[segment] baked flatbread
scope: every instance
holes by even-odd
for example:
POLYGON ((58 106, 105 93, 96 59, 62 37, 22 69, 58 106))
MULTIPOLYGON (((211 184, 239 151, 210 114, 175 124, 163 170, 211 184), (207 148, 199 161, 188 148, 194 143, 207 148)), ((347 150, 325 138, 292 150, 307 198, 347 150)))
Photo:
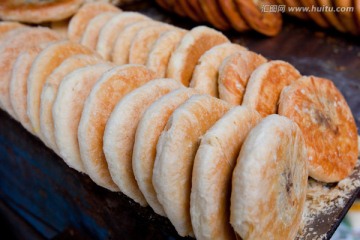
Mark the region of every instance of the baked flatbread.
POLYGON ((40 108, 41 94, 43 86, 46 81, 47 77, 52 73, 54 69, 60 65, 64 60, 73 55, 82 54, 89 54, 93 53, 93 51, 77 43, 71 42, 66 40, 54 43, 45 48, 36 58, 32 65, 27 81, 27 110, 28 116, 33 127, 35 134, 46 143, 43 139, 42 134, 40 130, 40 108))
POLYGON ((121 12, 109 20, 103 27, 100 32, 98 40, 96 47, 96 51, 106 60, 112 60, 111 57, 115 42, 118 35, 127 25, 133 23, 146 20, 152 20, 147 17, 141 14, 134 12, 121 12))
POLYGON ((85 171, 81 160, 78 139, 78 127, 85 101, 96 81, 107 71, 113 67, 113 64, 104 63, 100 63, 95 65, 87 66, 78 69, 65 76, 59 85, 55 100, 53 104, 52 112, 53 116, 53 130, 57 148, 62 159, 71 167, 80 172, 84 172, 85 171))
POLYGON ((164 24, 163 25, 155 26, 151 26, 144 28, 136 34, 136 35, 132 41, 129 54, 129 63, 132 64, 141 64, 145 65, 146 64, 149 53, 152 47, 161 34, 170 30, 172 30, 176 28, 170 25, 164 24))
POLYGON ((233 173, 230 212, 230 221, 237 235, 244 239, 295 239, 302 217, 306 197, 307 181, 308 177, 306 145, 300 129, 294 122, 285 117, 277 115, 270 115, 260 122, 255 128, 251 130, 242 147, 233 173))
POLYGON ((20 52, 30 49, 34 47, 38 47, 42 48, 51 42, 57 41, 60 38, 59 35, 47 28, 39 27, 35 28, 22 28, 15 30, 5 38, 4 38, 0 48, 0 108, 7 111, 12 117, 15 117, 10 101, 10 92, 9 90, 12 71, 14 63, 18 56, 20 52))
POLYGON ((191 202, 191 220, 194 232, 197 239, 235 239, 235 235, 230 223, 230 204, 231 182, 233 170, 242 145, 249 132, 261 119, 260 114, 241 105, 230 110, 211 127, 201 139, 200 146, 196 154, 192 175, 191 202))
POLYGON ((102 61, 99 57, 92 55, 80 54, 71 56, 63 61, 46 79, 41 93, 40 110, 40 128, 43 138, 47 145, 51 147, 56 153, 58 150, 55 139, 54 130, 53 116, 52 112, 53 106, 58 90, 59 85, 66 75, 79 68, 89 65, 93 65, 102 61))
POLYGON ((252 73, 250 78, 246 87, 245 93, 242 104, 252 109, 256 110, 264 117, 271 114, 277 113, 278 104, 281 92, 284 88, 292 83, 301 77, 300 72, 290 64, 286 62, 282 61, 271 61, 261 65, 252 73))
POLYGON ((174 226, 180 236, 193 236, 190 214, 190 199, 191 187, 192 169, 195 155, 200 143, 200 139, 210 127, 230 109, 230 105, 225 102, 208 95, 201 95, 197 96, 193 96, 172 113, 157 143, 156 158, 153 173, 153 184, 159 201, 162 205, 166 215, 174 226))
POLYGON ((5 20, 17 21, 31 23, 39 23, 44 22, 57 21, 65 19, 73 15, 80 7, 84 0, 45 0, 47 1, 39 0, 30 0, 32 1, 24 0, 2 0, 0 7, 0 19, 5 20))
POLYGON ((80 42, 81 38, 82 37, 86 27, 91 20, 93 18, 99 14, 106 12, 116 12, 118 13, 122 11, 118 8, 112 5, 107 3, 98 2, 94 2, 92 3, 87 3, 83 5, 71 19, 68 29, 68 36, 69 40, 77 42, 80 42))
POLYGON ((31 66, 34 60, 38 54, 42 49, 34 47, 24 51, 19 54, 13 66, 9 89, 10 93, 10 101, 15 114, 15 118, 22 124, 25 129, 34 135, 33 129, 27 114, 27 78, 29 74, 31 66))
POLYGON ((161 34, 152 47, 148 56, 146 66, 155 72, 157 77, 161 78, 166 76, 166 72, 171 55, 172 54, 184 35, 188 31, 177 30, 179 29, 170 30, 165 32, 161 34))
POLYGON ((156 79, 147 83, 128 94, 119 101, 110 116, 105 127, 103 148, 111 176, 114 181, 122 192, 144 207, 147 203, 137 184, 132 167, 132 159, 136 130, 141 117, 144 112, 155 100, 171 91, 182 87, 181 83, 175 80, 169 79, 156 79))
POLYGON ((91 91, 85 102, 81 118, 78 129, 78 139, 81 158, 84 165, 85 171, 95 183, 112 191, 119 191, 118 187, 113 181, 110 174, 103 150, 103 137, 106 124, 116 104, 127 94, 136 88, 146 83, 154 78, 154 73, 143 66, 139 65, 123 65, 112 69, 111 71, 106 72, 94 86, 91 91))
POLYGON ((96 48, 100 32, 102 28, 112 17, 116 16, 116 12, 106 12, 98 15, 89 21, 88 25, 87 25, 80 41, 80 44, 95 50, 96 48))
POLYGON ((260 55, 250 51, 241 51, 231 55, 224 59, 219 69, 218 86, 220 99, 224 100, 230 103, 236 105, 241 105, 245 91, 248 81, 253 71, 259 66, 267 61, 264 57, 260 55))
POLYGON ((351 173, 355 166, 357 159, 358 152, 357 135, 357 130, 354 118, 346 101, 334 84, 329 80, 312 76, 307 77, 303 77, 284 89, 280 97, 278 113, 295 121, 302 131, 304 136, 308 151, 309 175, 318 181, 329 182, 336 182, 345 178, 351 173))
POLYGON ((180 81, 186 86, 188 86, 192 76, 194 70, 198 60, 206 51, 215 46, 229 41, 223 34, 213 29, 204 26, 200 26, 194 28, 190 31, 185 34, 175 51, 173 52, 168 64, 168 67, 166 76, 180 81))
POLYGON ((119 65, 128 64, 129 62, 129 57, 132 40, 135 38, 136 34, 147 27, 152 26, 157 26, 161 25, 161 23, 153 21, 147 20, 143 21, 137 22, 130 24, 129 24, 119 33, 115 42, 112 54, 112 61, 115 63, 119 65))
POLYGON ((224 44, 217 45, 213 47, 204 53, 200 58, 194 70, 190 84, 190 87, 194 88, 203 93, 208 94, 215 97, 219 97, 218 90, 218 84, 219 70, 220 66, 225 58, 237 52, 242 51, 247 51, 247 49, 240 45, 231 43, 222 43, 224 44))
POLYGON ((160 98, 156 101, 145 111, 140 120, 136 132, 132 161, 132 166, 137 183, 147 202, 158 215, 166 216, 162 206, 158 200, 152 182, 153 171, 156 154, 156 145, 161 134, 170 116, 173 112, 176 109, 183 103, 192 96, 198 93, 196 90, 188 88, 183 88, 173 91, 160 98))

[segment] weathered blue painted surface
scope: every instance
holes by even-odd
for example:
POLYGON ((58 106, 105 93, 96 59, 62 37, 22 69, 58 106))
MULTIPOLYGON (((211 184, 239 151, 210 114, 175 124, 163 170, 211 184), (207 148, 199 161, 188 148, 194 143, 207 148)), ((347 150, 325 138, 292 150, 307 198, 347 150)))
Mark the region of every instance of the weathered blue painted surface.
POLYGON ((69 229, 73 229, 79 233, 85 238, 104 239, 174 239, 179 238, 168 220, 157 215, 149 208, 143 208, 122 194, 118 193, 113 193, 95 185, 88 177, 69 168, 57 155, 47 148, 38 140, 2 111, 0 111, 0 199, 16 212, 46 238, 51 238, 69 229))

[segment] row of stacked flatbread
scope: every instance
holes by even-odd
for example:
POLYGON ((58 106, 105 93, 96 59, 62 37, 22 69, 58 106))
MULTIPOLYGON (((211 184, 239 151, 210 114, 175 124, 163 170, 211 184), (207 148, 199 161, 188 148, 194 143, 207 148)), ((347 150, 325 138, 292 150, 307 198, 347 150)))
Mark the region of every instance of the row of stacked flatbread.
MULTIPOLYGON (((221 238, 232 239, 237 234, 245 239, 270 238, 294 238, 299 226, 304 205, 308 173, 318 181, 333 182, 345 178, 351 173, 357 158, 357 135, 354 120, 345 100, 330 80, 313 77, 302 77, 290 64, 280 61, 268 61, 262 57, 228 41, 222 34, 206 27, 199 27, 187 31, 166 25, 170 30, 157 35, 148 51, 140 46, 146 54, 147 64, 151 55, 158 60, 155 68, 139 64, 117 65, 89 48, 75 42, 61 39, 60 35, 46 28, 30 28, 17 23, 1 22, 0 27, 0 70, 0 106, 58 154, 71 167, 90 176, 97 184, 110 190, 122 192, 143 206, 150 205, 156 213, 168 217, 181 236, 191 235, 201 239, 221 238), (154 54, 158 42, 169 32, 182 32, 182 37, 172 48, 165 44, 154 54), (218 89, 221 98, 221 83, 229 99, 219 100, 218 95, 205 89, 218 89), (222 84, 221 76, 227 76, 222 84)), ((71 20, 68 32, 71 40, 71 28, 77 21, 82 23, 76 32, 81 34, 77 41, 82 42, 92 20, 89 13, 80 17, 84 8, 71 20)), ((146 33, 146 29, 135 33, 124 53, 127 60, 135 50, 135 39, 146 33)), ((137 14, 117 12, 111 17, 127 19, 137 14)), ((129 35, 117 30, 118 36, 113 40, 114 44, 129 35)), ((96 38, 101 38, 105 25, 96 38)), ((110 56, 114 56, 114 49, 109 49, 110 56)), ((128 23, 126 29, 138 23, 128 23)), ((161 23, 155 23, 158 29, 162 27, 161 23)))
POLYGON ((155 0, 163 8, 184 17, 188 17, 197 22, 209 22, 218 29, 223 30, 233 29, 240 32, 252 29, 269 36, 273 36, 279 33, 281 29, 282 21, 281 13, 285 13, 303 20, 312 21, 323 28, 334 28, 341 32, 348 32, 355 35, 360 35, 360 4, 359 0, 351 1, 309 0, 271 0, 265 1, 243 0, 226 0, 222 1, 214 0, 183 0, 179 1, 167 0, 155 0))

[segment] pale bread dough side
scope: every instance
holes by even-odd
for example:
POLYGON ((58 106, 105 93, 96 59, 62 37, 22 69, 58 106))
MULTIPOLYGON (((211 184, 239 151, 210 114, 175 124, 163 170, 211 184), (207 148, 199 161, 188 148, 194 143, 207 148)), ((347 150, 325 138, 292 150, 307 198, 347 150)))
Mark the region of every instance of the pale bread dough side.
POLYGON ((157 214, 165 216, 165 213, 162 206, 158 200, 152 182, 153 171, 156 154, 156 145, 161 134, 170 116, 173 112, 176 109, 190 97, 198 93, 196 90, 188 88, 181 88, 165 95, 153 103, 144 113, 139 122, 136 132, 133 154, 132 161, 132 165, 135 177, 139 187, 145 198, 148 203, 157 214))
POLYGON ((135 179, 132 167, 132 159, 136 130, 140 119, 143 113, 155 100, 171 91, 182 87, 181 83, 175 80, 169 79, 155 79, 132 91, 119 101, 112 112, 105 127, 103 148, 110 173, 113 180, 122 192, 144 207, 147 203, 141 192, 135 179))
POLYGON ((58 150, 55 139, 54 130, 53 116, 52 112, 53 106, 57 93, 59 85, 66 75, 79 68, 83 67, 87 65, 92 65, 103 61, 98 56, 82 54, 71 56, 63 61, 46 79, 41 93, 40 108, 40 129, 44 140, 48 146, 58 153, 58 150))
POLYGON ((261 121, 256 127, 251 130, 242 147, 233 173, 231 198, 230 217, 230 221, 236 232, 243 239, 294 239, 299 228, 305 203, 308 176, 307 161, 307 154, 305 142, 300 129, 294 122, 285 117, 277 115, 270 115, 261 121))
POLYGON ((157 151, 153 174, 153 183, 159 201, 162 205, 167 216, 175 227, 180 236, 184 236, 193 235, 190 214, 190 203, 191 181, 193 163, 202 135, 224 114, 231 108, 231 105, 221 100, 212 97, 208 95, 200 95, 192 97, 174 111, 167 123, 164 130, 159 138, 156 150, 157 151))
POLYGON ((80 155, 78 139, 77 137, 78 127, 85 101, 93 86, 105 72, 112 68, 113 64, 103 63, 87 66, 78 69, 65 76, 59 85, 55 100, 52 107, 54 137, 59 154, 64 161, 71 167, 80 172, 84 172, 85 170, 80 155))
POLYGON ((216 122, 206 133, 201 140, 200 146, 196 154, 192 175, 191 204, 191 220, 195 236, 199 239, 234 239, 235 235, 230 223, 230 204, 231 182, 233 170, 242 145, 249 132, 261 119, 260 113, 243 106, 239 106, 232 109, 216 122))
POLYGON ((103 150, 103 137, 106 124, 107 121, 117 103, 127 94, 133 90, 153 79, 154 73, 144 66, 138 65, 125 65, 118 66, 107 72, 101 77, 99 81, 95 84, 85 102, 78 129, 78 139, 81 158, 84 165, 85 171, 95 183, 112 191, 119 191, 119 189, 112 179, 108 167, 103 150))
POLYGON ((226 57, 240 51, 247 51, 247 49, 237 44, 229 43, 222 43, 224 44, 217 45, 213 47, 204 53, 200 58, 194 70, 190 83, 190 87, 194 88, 198 90, 204 94, 208 94, 215 97, 219 97, 218 90, 218 81, 219 69, 221 64, 226 57))

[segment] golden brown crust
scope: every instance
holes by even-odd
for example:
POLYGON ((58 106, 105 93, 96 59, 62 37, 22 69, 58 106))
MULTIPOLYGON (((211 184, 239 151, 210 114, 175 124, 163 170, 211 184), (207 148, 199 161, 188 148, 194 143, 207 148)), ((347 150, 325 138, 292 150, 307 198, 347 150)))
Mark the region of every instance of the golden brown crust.
POLYGON ((163 25, 155 26, 151 26, 144 28, 136 34, 131 43, 131 45, 129 55, 129 63, 132 64, 140 64, 145 65, 147 61, 148 56, 151 50, 151 49, 156 41, 160 36, 162 34, 168 31, 176 29, 175 28, 175 27, 165 24, 161 24, 163 25))
POLYGON ((167 0, 174 3, 172 3, 173 9, 173 11, 178 15, 184 17, 186 17, 186 14, 181 4, 178 3, 178 0, 167 0))
POLYGON ((263 6, 275 4, 273 0, 258 1, 252 0, 234 0, 240 13, 250 27, 259 32, 268 36, 275 36, 280 32, 282 24, 282 18, 281 13, 277 12, 276 13, 268 12, 260 12, 263 6))
MULTIPOLYGON (((321 12, 325 19, 334 27, 339 31, 344 32, 346 32, 347 31, 339 19, 336 15, 336 13, 332 11, 325 11, 321 12)), ((336 7, 333 5, 333 1, 329 0, 316 0, 318 6, 323 6, 336 7)))
POLYGON ((77 69, 89 65, 93 65, 104 61, 96 56, 94 56, 90 54, 85 54, 73 55, 66 59, 47 77, 45 82, 41 93, 40 112, 40 129, 44 138, 44 141, 56 152, 58 152, 54 134, 54 127, 52 110, 55 99, 56 98, 59 86, 65 76, 69 74, 73 71, 77 69))
POLYGON ((229 41, 223 34, 210 28, 204 26, 200 26, 194 28, 185 35, 172 55, 169 62, 166 77, 172 78, 182 82, 186 86, 188 86, 197 62, 201 55, 214 46, 224 43, 229 41))
POLYGON ((189 4, 194 10, 199 17, 200 17, 202 22, 207 20, 206 19, 206 18, 204 13, 201 7, 201 5, 199 1, 200 0, 186 0, 189 4))
POLYGON ((2 0, 0 7, 0 18, 4 20, 8 20, 24 22, 31 23, 39 23, 44 22, 57 21, 65 19, 73 15, 80 7, 84 0, 51 0, 45 1, 37 0, 33 1, 19 0, 2 0))
POLYGON ((165 77, 168 65, 171 55, 175 50, 177 46, 187 31, 180 30, 176 28, 175 30, 171 30, 164 33, 158 38, 152 47, 148 56, 146 66, 151 70, 155 72, 157 77, 161 78, 165 77))
MULTIPOLYGON (((355 17, 353 12, 351 11, 339 11, 341 12, 337 12, 338 16, 339 19, 345 28, 351 33, 355 35, 360 33, 360 31, 358 31, 356 23, 354 20, 355 17)), ((343 8, 355 7, 353 6, 355 5, 353 0, 342 0, 340 1, 334 1, 336 7, 343 8)))
POLYGON ((112 12, 106 12, 98 15, 89 21, 81 38, 80 43, 81 44, 91 49, 95 50, 97 45, 100 32, 102 28, 110 19, 116 15, 116 13, 112 12))
POLYGON ((188 0, 179 0, 178 3, 179 4, 180 4, 185 14, 193 20, 197 22, 201 22, 202 21, 201 17, 197 15, 197 14, 193 8, 189 3, 188 0))
POLYGON ((57 41, 60 37, 54 32, 47 28, 37 27, 39 28, 20 28, 13 31, 4 39, 3 38, 3 43, 0 47, 0 53, 1 51, 0 60, 0 107, 7 111, 11 116, 14 116, 14 112, 11 105, 9 91, 11 76, 13 65, 18 56, 21 51, 30 49, 36 47, 42 48, 51 42, 57 41))
POLYGON ((326 79, 311 76, 301 78, 288 87, 284 89, 280 97, 279 114, 286 116, 295 121, 303 132, 308 150, 309 175, 317 180, 325 182, 334 182, 339 181, 349 175, 353 169, 357 160, 358 149, 357 142, 357 130, 353 115, 343 96, 331 81, 326 79))
POLYGON ((27 84, 27 110, 33 129, 35 133, 39 138, 43 140, 42 134, 40 130, 40 109, 41 93, 45 82, 47 78, 52 72, 56 68, 61 64, 64 60, 73 55, 82 54, 90 54, 95 52, 77 43, 71 42, 66 40, 54 43, 45 48, 36 58, 32 66, 28 77, 27 84))
POLYGON ((229 223, 230 219, 230 204, 229 204, 231 189, 231 182, 233 170, 242 145, 250 130, 261 120, 261 116, 254 110, 249 109, 243 106, 239 106, 230 110, 211 127, 201 139, 201 142, 196 154, 192 175, 191 204, 191 218, 195 236, 199 239, 235 239, 234 231, 229 223))
POLYGON ((108 12, 120 12, 121 10, 110 4, 98 2, 93 2, 95 3, 88 3, 83 5, 79 10, 72 18, 69 24, 68 31, 68 38, 72 41, 79 42, 84 32, 86 27, 90 20, 96 16, 101 13, 108 12))
POLYGON ((277 113, 278 103, 280 96, 281 92, 284 88, 292 83, 301 77, 300 73, 290 64, 286 62, 282 61, 271 61, 261 65, 252 73, 250 78, 246 87, 245 93, 242 104, 252 109, 256 110, 260 113, 262 117, 266 117, 268 115, 277 113))
POLYGON ((193 95, 198 94, 196 90, 189 88, 180 88, 182 89, 175 90, 153 103, 146 111, 143 115, 137 127, 133 153, 132 164, 135 177, 141 191, 149 204, 158 215, 166 216, 162 206, 159 202, 152 182, 154 164, 156 155, 156 145, 161 134, 171 114, 182 104, 193 95))
POLYGON ((118 14, 109 20, 103 27, 100 32, 96 47, 96 51, 106 60, 111 60, 111 55, 114 50, 114 46, 116 38, 121 31, 129 24, 146 20, 152 20, 144 15, 134 12, 123 12, 118 14))
POLYGON ((229 56, 237 52, 247 51, 247 49, 242 46, 238 44, 228 43, 217 45, 205 52, 200 58, 196 66, 189 86, 196 89, 200 92, 204 94, 208 94, 215 97, 219 97, 218 90, 218 83, 219 69, 224 59, 229 56))
MULTIPOLYGON (((299 11, 291 11, 293 12, 287 11, 288 14, 292 15, 304 20, 308 20, 309 18, 305 12, 299 11)), ((283 4, 287 5, 287 9, 289 7, 301 7, 301 4, 299 0, 285 0, 282 2, 284 2, 283 4)))
MULTIPOLYGON (((311 19, 318 25, 321 27, 326 28, 330 27, 329 26, 329 24, 326 20, 322 15, 320 12, 314 11, 310 11, 306 13, 309 17, 311 19)), ((300 0, 301 4, 306 7, 312 8, 312 6, 315 6, 316 8, 316 0, 300 0)))
POLYGON ((182 105, 174 111, 158 141, 156 158, 153 173, 153 182, 159 202, 163 205, 166 215, 175 227, 180 236, 184 236, 193 235, 190 214, 190 203, 191 181, 192 168, 195 155, 199 145, 199 141, 202 135, 224 114, 230 109, 230 105, 218 99, 205 95, 193 96, 182 105))
POLYGON ((53 106, 52 110, 53 120, 53 130, 57 148, 59 154, 68 166, 80 172, 84 172, 83 164, 81 160, 77 135, 78 127, 85 101, 96 81, 107 71, 113 67, 113 65, 108 63, 98 63, 100 64, 85 66, 77 69, 64 77, 59 86, 53 106))
POLYGON ((129 57, 131 44, 137 33, 141 31, 141 30, 151 26, 157 26, 161 25, 161 23, 154 21, 139 21, 141 22, 137 22, 126 25, 126 26, 118 35, 115 41, 112 54, 112 60, 115 64, 119 65, 128 64, 129 62, 129 57))
POLYGON ((106 159, 112 179, 123 193, 143 206, 147 206, 147 203, 141 191, 135 178, 132 165, 132 159, 134 147, 135 136, 140 119, 146 109, 155 101, 162 96, 176 89, 183 87, 181 83, 172 79, 155 79, 134 90, 119 101, 110 116, 106 124, 104 135, 103 139, 104 139, 103 147, 106 159))
POLYGON ((242 102, 248 80, 252 72, 260 65, 268 61, 260 55, 250 51, 241 51, 230 56, 224 59, 219 69, 219 76, 218 80, 219 90, 219 95, 220 99, 224 100, 232 104, 236 105, 240 105, 242 102))
POLYGON ((0 43, 1 45, 1 41, 5 36, 6 38, 7 33, 11 32, 13 30, 17 29, 21 27, 25 27, 26 26, 17 22, 11 22, 1 21, 0 24, 0 43))
POLYGON ((277 115, 270 115, 259 123, 256 127, 251 130, 246 139, 242 147, 233 173, 230 212, 231 212, 230 221, 236 232, 242 239, 295 239, 297 233, 300 226, 305 203, 308 176, 307 167, 307 162, 306 145, 300 129, 294 122, 285 117, 277 115))
POLYGON ((354 11, 355 9, 354 15, 355 13, 354 20, 356 23, 358 30, 359 33, 360 31, 360 0, 354 0, 354 9, 355 7, 354 11))
POLYGON ((207 20, 213 25, 217 28, 221 30, 226 30, 230 28, 230 25, 227 19, 220 8, 219 3, 215 0, 198 0, 205 15, 207 20))
POLYGON ((34 47, 27 50, 22 51, 18 56, 13 66, 12 73, 9 90, 10 94, 10 98, 11 104, 17 119, 24 127, 27 130, 31 133, 34 134, 30 121, 27 114, 27 78, 29 74, 31 66, 34 60, 38 54, 41 50, 41 48, 34 47))
POLYGON ((227 18, 234 29, 241 32, 250 29, 249 27, 242 16, 240 14, 238 11, 234 1, 232 0, 217 0, 219 5, 227 18))
POLYGON ((171 12, 173 11, 173 6, 169 4, 172 3, 173 3, 173 1, 163 0, 156 0, 156 3, 163 8, 168 11, 172 11, 171 12))
POLYGON ((154 73, 143 66, 139 65, 125 65, 116 67, 104 74, 98 81, 92 89, 90 94, 86 100, 79 125, 78 133, 78 137, 81 156, 86 172, 95 183, 112 191, 120 191, 111 178, 110 174, 103 150, 103 137, 106 123, 110 115, 118 101, 123 98, 126 94, 154 78, 154 73))

